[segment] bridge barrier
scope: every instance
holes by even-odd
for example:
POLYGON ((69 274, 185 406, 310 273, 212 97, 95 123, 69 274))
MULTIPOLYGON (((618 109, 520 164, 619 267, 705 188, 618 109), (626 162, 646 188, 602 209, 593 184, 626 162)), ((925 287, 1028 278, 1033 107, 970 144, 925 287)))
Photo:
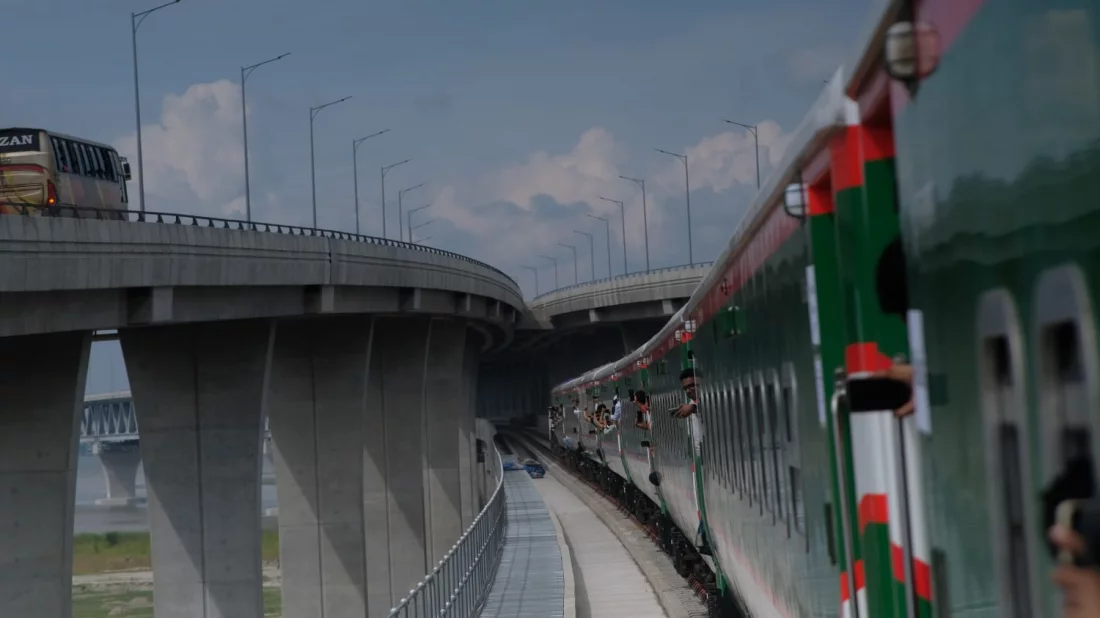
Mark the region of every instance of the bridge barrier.
POLYGON ((489 592, 502 557, 507 523, 503 485, 502 456, 494 445, 499 473, 497 485, 486 505, 451 549, 438 564, 389 614, 389 618, 412 618, 443 616, 454 618, 472 618, 479 615, 489 592))
POLYGON ((689 264, 666 267, 640 271, 582 282, 557 288, 537 295, 530 301, 529 305, 537 305, 541 299, 545 299, 553 295, 575 289, 579 289, 607 282, 643 277, 655 274, 682 270, 686 270, 713 265, 714 261, 701 261, 689 264))

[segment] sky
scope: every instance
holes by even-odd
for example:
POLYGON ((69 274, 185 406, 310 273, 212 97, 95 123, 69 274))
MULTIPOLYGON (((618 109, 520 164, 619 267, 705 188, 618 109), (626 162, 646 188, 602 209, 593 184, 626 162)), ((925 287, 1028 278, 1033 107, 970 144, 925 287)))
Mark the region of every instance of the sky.
MULTIPOLYGON (((611 235, 611 275, 623 274, 622 210, 600 196, 625 202, 627 269, 646 269, 642 204, 638 186, 617 178, 621 175, 646 179, 649 262, 652 269, 688 263, 684 170, 680 160, 653 151, 658 148, 689 155, 693 259, 707 261, 720 254, 756 189, 756 149, 750 133, 721 119, 758 126, 762 175, 780 158, 788 137, 838 66, 851 56, 881 0, 695 0, 678 4, 654 0, 456 1, 248 0, 184 0, 149 15, 137 31, 147 210, 243 217, 245 204, 240 68, 286 53, 291 55, 253 71, 246 84, 252 214, 256 221, 311 224, 310 108, 351 95, 352 99, 320 111, 313 120, 318 227, 355 231, 352 140, 389 128, 389 133, 364 141, 358 149, 359 209, 363 234, 382 235, 380 167, 412 158, 386 175, 386 232, 398 236, 398 190, 426 183, 403 197, 409 209, 432 204, 414 215, 415 239, 488 262, 515 277, 529 299, 537 293, 534 277, 524 266, 538 267, 538 293, 555 287, 555 268, 541 255, 558 258, 557 285, 608 276, 607 226, 611 235)), ((111 144, 130 159, 135 175, 129 187, 133 208, 138 204, 133 68, 129 13, 157 6, 158 0, 0 0, 6 23, 29 26, 5 29, 8 49, 22 49, 19 62, 7 63, 0 101, 6 126, 36 126, 111 144)), ((127 388, 117 344, 96 344, 88 381, 89 393, 127 388)))

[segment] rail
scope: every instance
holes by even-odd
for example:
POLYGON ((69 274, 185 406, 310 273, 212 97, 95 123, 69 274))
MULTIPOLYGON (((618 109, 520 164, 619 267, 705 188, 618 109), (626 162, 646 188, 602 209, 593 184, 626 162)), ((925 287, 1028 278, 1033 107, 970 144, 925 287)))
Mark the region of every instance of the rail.
POLYGON ((488 502, 469 527, 433 570, 388 614, 389 618, 424 618, 438 616, 457 618, 471 618, 480 612, 500 562, 505 538, 506 518, 503 463, 499 450, 494 446, 500 473, 497 486, 488 502))
POLYGON ((554 289, 548 292, 535 296, 529 303, 534 304, 542 298, 561 292, 605 282, 653 274, 713 265, 714 261, 706 261, 704 262, 696 262, 692 264, 675 266, 634 272, 613 277, 609 277, 578 283, 572 285, 554 289))
POLYGON ((369 244, 395 247, 458 259, 490 270, 504 276, 518 287, 518 282, 511 276, 488 264, 460 254, 419 244, 335 230, 251 221, 191 214, 94 208, 65 204, 49 206, 34 206, 0 201, 0 214, 11 214, 27 216, 67 217, 74 218, 200 226, 213 228, 319 237, 363 242, 369 244))

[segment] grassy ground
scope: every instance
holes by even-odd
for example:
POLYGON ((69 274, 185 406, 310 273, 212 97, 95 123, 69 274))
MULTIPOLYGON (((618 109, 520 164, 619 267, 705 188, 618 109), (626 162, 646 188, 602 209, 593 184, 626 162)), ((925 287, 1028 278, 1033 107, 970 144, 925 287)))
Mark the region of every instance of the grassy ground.
MULTIPOLYGON (((98 574, 115 571, 151 568, 150 541, 149 534, 144 532, 128 533, 82 534, 74 536, 74 575, 98 574)), ((278 530, 263 530, 263 560, 274 560, 278 558, 278 530)))
MULTIPOLYGON (((73 618, 153 618, 152 591, 115 592, 73 592, 73 618)), ((264 588, 264 597, 265 617, 278 618, 281 614, 280 590, 272 588, 264 588)))

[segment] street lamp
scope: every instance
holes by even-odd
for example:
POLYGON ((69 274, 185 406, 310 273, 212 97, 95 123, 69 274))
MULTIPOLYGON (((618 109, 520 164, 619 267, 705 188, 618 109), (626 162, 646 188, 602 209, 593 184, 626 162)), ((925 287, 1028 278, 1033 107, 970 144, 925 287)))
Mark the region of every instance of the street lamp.
MULTIPOLYGON (((407 223, 406 227, 411 230, 412 228, 411 222, 412 216, 415 212, 428 208, 433 204, 431 203, 412 209, 407 213, 407 223)), ((410 233, 410 240, 411 238, 411 231, 410 233)))
POLYGON ((741 127, 746 129, 753 135, 754 139, 756 155, 756 178, 758 191, 760 188, 760 163, 759 152, 758 129, 756 125, 750 125, 723 119, 723 122, 741 127))
MULTIPOLYGON (((620 209, 622 228, 622 239, 624 268, 624 275, 626 275, 628 270, 627 257, 625 223, 625 205, 624 201, 610 199, 602 196, 598 199, 618 204, 620 209)), ((610 250, 610 243, 609 245, 609 252, 610 250)))
POLYGON ((242 121, 244 150, 244 162, 246 201, 246 221, 251 223, 250 191, 247 120, 246 93, 245 83, 248 77, 254 70, 264 65, 277 61, 290 55, 290 53, 285 53, 281 55, 252 65, 241 68, 242 121))
POLYGON ((555 290, 560 288, 559 284, 558 275, 558 268, 557 259, 553 257, 543 255, 539 255, 544 259, 550 260, 554 264, 555 284, 555 290))
MULTIPOLYGON (((402 224, 404 219, 403 202, 403 195, 415 189, 423 187, 427 183, 421 183, 414 186, 399 190, 399 240, 404 240, 402 224)), ((411 229, 410 227, 409 236, 410 243, 412 239, 411 233, 411 229)))
POLYGON ((590 242, 590 260, 592 281, 595 281, 594 256, 594 238, 592 234, 587 232, 580 231, 574 230, 574 233, 582 235, 587 236, 590 242))
POLYGON ((694 265, 693 255, 691 217, 690 200, 690 184, 688 172, 688 156, 674 153, 660 149, 655 149, 657 152, 676 157, 680 159, 683 164, 685 173, 685 194, 687 217, 688 243, 689 255, 689 265, 694 265))
POLYGON ((585 213, 587 216, 594 219, 603 221, 605 223, 606 235, 606 240, 608 264, 608 278, 610 279, 612 275, 611 268, 611 258, 610 243, 611 241, 609 219, 585 213))
POLYGON ((535 267, 521 265, 521 268, 529 270, 533 273, 535 282, 535 286, 536 298, 539 294, 539 288, 538 269, 535 267))
POLYGON ((646 264, 646 271, 650 271, 650 266, 648 240, 648 234, 647 211, 645 183, 644 180, 620 175, 619 178, 636 183, 641 187, 643 203, 643 217, 645 244, 646 264))
POLYGON ((383 238, 387 238, 386 227, 386 214, 385 191, 385 177, 388 171, 399 166, 412 162, 413 158, 409 158, 387 166, 380 167, 382 204, 383 228, 383 238))
POLYGON ((317 216, 316 195, 315 172, 314 135, 314 120, 318 113, 322 110, 333 105, 343 102, 352 98, 350 95, 341 99, 318 106, 310 108, 310 125, 311 159, 311 174, 312 196, 313 224, 313 228, 317 228, 317 216))
POLYGON ((579 272, 577 262, 577 251, 575 245, 570 245, 563 243, 558 242, 557 245, 568 248, 572 250, 574 259, 575 281, 575 286, 579 281, 579 272))
POLYGON ((358 181, 357 176, 358 172, 357 161, 357 150, 360 144, 368 139, 382 135, 390 131, 390 129, 385 129, 370 135, 352 140, 353 150, 353 168, 354 190, 355 221, 356 223, 356 235, 360 234, 360 212, 358 192, 358 181))
MULTIPOLYGON (((435 217, 425 222, 418 225, 409 229, 409 235, 410 243, 417 244, 417 241, 413 241, 413 231, 419 229, 428 225, 435 221, 435 217)), ((422 239, 421 242, 422 242, 427 239, 422 239)))
POLYGON ((135 112, 137 131, 137 143, 140 210, 145 212, 145 201, 144 182, 145 178, 143 164, 142 135, 142 128, 140 106, 138 60, 137 43, 137 32, 141 24, 147 16, 154 12, 180 2, 180 0, 174 0, 145 11, 131 14, 133 61, 134 75, 135 112))

